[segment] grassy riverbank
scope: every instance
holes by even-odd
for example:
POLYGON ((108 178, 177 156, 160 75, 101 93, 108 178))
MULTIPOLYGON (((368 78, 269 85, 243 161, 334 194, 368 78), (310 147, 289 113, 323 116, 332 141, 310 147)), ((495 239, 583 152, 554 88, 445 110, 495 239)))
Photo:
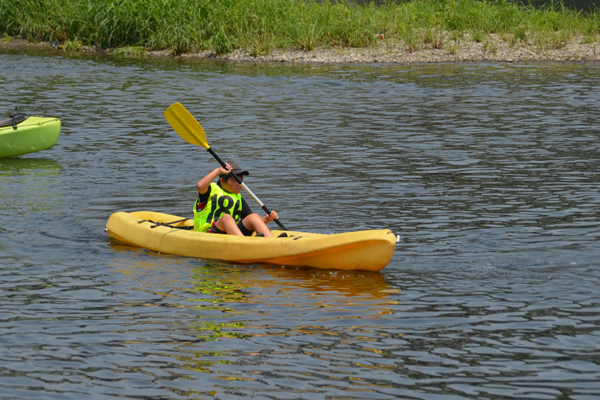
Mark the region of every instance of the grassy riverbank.
POLYGON ((383 38, 398 43, 408 52, 430 49, 441 49, 450 54, 466 42, 482 43, 493 51, 494 43, 490 38, 497 38, 511 47, 525 44, 542 49, 562 48, 575 38, 584 43, 596 43, 600 38, 600 12, 578 13, 559 6, 539 8, 518 5, 509 1, 447 0, 415 0, 408 2, 361 6, 347 2, 319 3, 302 0, 93 0, 3 0, 0 4, 0 34, 6 42, 12 37, 24 37, 31 41, 56 41, 64 44, 67 49, 77 49, 83 46, 92 46, 101 49, 122 47, 152 50, 167 50, 177 54, 212 50, 218 55, 244 49, 254 56, 267 55, 274 50, 314 50, 320 48, 350 48, 371 47, 383 38))

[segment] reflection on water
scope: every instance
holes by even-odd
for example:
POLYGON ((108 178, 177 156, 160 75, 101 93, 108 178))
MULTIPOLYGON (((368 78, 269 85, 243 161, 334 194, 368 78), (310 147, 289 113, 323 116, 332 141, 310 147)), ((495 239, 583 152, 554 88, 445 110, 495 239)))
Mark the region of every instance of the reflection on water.
POLYGON ((52 177, 57 177, 61 171, 61 167, 54 161, 49 159, 13 158, 0 158, 0 183, 3 187, 2 195, 7 196, 18 191, 23 187, 30 188, 32 181, 41 184, 48 183, 52 177))
MULTIPOLYGON (((17 225, 9 224, 2 224, 0 231, 9 234, 13 234, 14 238, 21 237, 26 240, 26 235, 20 235, 29 228, 26 216, 39 216, 51 212, 56 203, 60 203, 64 191, 62 186, 58 183, 62 179, 60 175, 62 169, 58 163, 50 159, 22 158, 12 157, 14 158, 0 158, 0 215, 4 221, 18 221, 17 225), (13 206, 19 204, 18 209, 13 206)), ((4 249, 6 241, 1 241, 0 250, 4 249)), ((36 223, 31 220, 36 218, 31 218, 29 223, 36 223)))
MULTIPOLYGON (((192 339, 180 345, 176 357, 188 372, 178 371, 182 375, 196 378, 195 373, 209 374, 211 381, 261 381, 264 374, 303 374, 313 368, 314 360, 322 357, 323 335, 331 343, 360 348, 367 353, 381 354, 375 347, 378 335, 384 338, 400 338, 400 333, 377 331, 378 320, 392 314, 392 307, 399 303, 390 297, 399 293, 398 289, 393 289, 379 273, 338 272, 307 269, 285 269, 273 267, 239 267, 218 263, 205 263, 189 270, 189 287, 183 289, 186 296, 174 296, 173 291, 165 288, 177 283, 165 277, 165 272, 174 267, 177 278, 181 272, 182 259, 170 256, 146 257, 143 250, 133 251, 138 254, 134 263, 130 257, 117 261, 111 266, 134 282, 136 289, 161 296, 160 303, 168 299, 171 306, 178 303, 177 310, 184 310, 185 317, 180 315, 178 329, 184 328, 192 339), (252 363, 252 379, 241 375, 234 370, 252 363), (292 363, 300 370, 289 371, 290 357, 297 360, 292 363), (270 341, 278 344, 279 349, 273 349, 270 341), (274 368, 273 361, 280 367, 274 368)), ((127 251, 126 247, 120 248, 115 250, 127 251)))
POLYGON ((117 59, 103 56, 0 52, 1 109, 58 116, 63 123, 60 145, 42 153, 0 161, 0 388, 5 398, 102 398, 221 399, 244 398, 572 399, 600 397, 599 276, 600 232, 599 140, 600 68, 595 64, 515 65, 296 66, 281 64, 229 64, 172 60, 117 59), (150 210, 190 217, 197 179, 216 167, 210 154, 181 140, 164 119, 164 108, 176 101, 183 103, 205 128, 211 144, 223 158, 235 158, 252 172, 245 182, 294 229, 326 233, 386 227, 404 236, 389 266, 377 274, 238 265, 178 257, 110 243, 103 228, 114 211, 150 210))
MULTIPOLYGON (((325 271, 309 269, 245 266, 237 267, 231 264, 215 262, 205 262, 202 266, 191 269, 192 287, 186 290, 190 295, 189 301, 193 301, 195 311, 199 313, 199 321, 191 324, 191 329, 198 331, 197 337, 206 340, 215 340, 226 337, 248 338, 257 328, 254 313, 255 308, 267 308, 276 302, 278 307, 291 309, 307 307, 316 309, 324 321, 330 321, 355 318, 357 310, 365 309, 360 318, 367 319, 390 313, 388 306, 398 303, 389 298, 391 294, 399 294, 399 289, 393 289, 379 273, 347 271, 325 271)), ((173 262, 180 264, 179 258, 167 255, 158 257, 159 260, 116 263, 111 266, 125 275, 137 281, 143 279, 148 286, 155 286, 155 273, 161 276, 168 272, 173 262)), ((117 251, 137 252, 134 247, 111 245, 117 251)), ((300 323, 295 330, 303 330, 302 322, 291 318, 288 327, 300 323)), ((260 329, 259 336, 268 336, 268 324, 260 329)), ((280 320, 281 315, 261 313, 262 318, 268 318, 272 315, 280 320)), ((174 281, 163 277, 159 280, 167 285, 174 281)), ((136 250, 140 254, 145 254, 146 250, 136 250)), ((151 293, 158 292, 152 288, 151 293)), ((167 291, 162 294, 168 296, 167 291)))
POLYGON ((27 158, 14 157, 10 158, 0 158, 0 176, 8 176, 18 174, 32 173, 36 175, 42 175, 60 171, 61 169, 59 165, 52 159, 34 158, 27 158))

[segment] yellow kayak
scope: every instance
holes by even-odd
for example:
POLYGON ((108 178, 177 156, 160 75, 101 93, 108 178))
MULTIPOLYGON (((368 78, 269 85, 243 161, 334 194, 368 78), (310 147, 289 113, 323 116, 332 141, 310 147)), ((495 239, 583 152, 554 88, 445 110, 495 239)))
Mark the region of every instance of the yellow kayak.
POLYGON ((327 235, 314 233, 272 230, 273 238, 255 237, 243 237, 228 235, 206 233, 193 231, 193 220, 167 214, 147 211, 131 212, 118 212, 111 215, 106 226, 109 237, 119 241, 159 252, 191 257, 195 257, 241 263, 263 263, 290 266, 305 266, 324 269, 380 271, 391 261, 398 238, 389 230, 371 230, 327 235), (169 226, 161 225, 175 221, 180 221, 169 226), (191 230, 181 228, 192 226, 191 230), (284 232, 287 236, 278 238, 284 232))

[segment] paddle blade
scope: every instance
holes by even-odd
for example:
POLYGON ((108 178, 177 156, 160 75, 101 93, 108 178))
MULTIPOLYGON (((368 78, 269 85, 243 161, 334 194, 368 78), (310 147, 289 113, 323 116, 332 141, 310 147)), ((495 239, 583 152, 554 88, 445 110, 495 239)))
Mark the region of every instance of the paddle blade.
POLYGON ((201 146, 207 149, 210 147, 207 142, 205 133, 202 127, 181 103, 173 103, 164 113, 166 119, 177 133, 185 140, 190 143, 201 146))

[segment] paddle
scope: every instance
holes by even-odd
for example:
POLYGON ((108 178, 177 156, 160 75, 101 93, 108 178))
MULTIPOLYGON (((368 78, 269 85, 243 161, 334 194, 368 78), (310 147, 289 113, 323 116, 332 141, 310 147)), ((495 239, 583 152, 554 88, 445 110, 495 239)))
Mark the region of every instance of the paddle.
MULTIPOLYGON (((206 139, 206 135, 202 127, 183 105, 179 103, 173 103, 164 113, 166 119, 177 133, 185 140, 189 143, 203 147, 220 163, 223 168, 226 168, 226 165, 207 143, 206 139)), ((259 205, 269 216, 271 212, 251 190, 239 179, 237 175, 229 173, 242 187, 259 205)), ((274 220, 281 229, 287 230, 279 219, 274 220)))

